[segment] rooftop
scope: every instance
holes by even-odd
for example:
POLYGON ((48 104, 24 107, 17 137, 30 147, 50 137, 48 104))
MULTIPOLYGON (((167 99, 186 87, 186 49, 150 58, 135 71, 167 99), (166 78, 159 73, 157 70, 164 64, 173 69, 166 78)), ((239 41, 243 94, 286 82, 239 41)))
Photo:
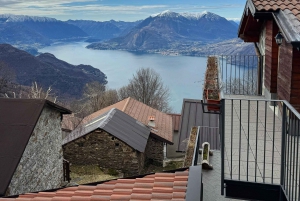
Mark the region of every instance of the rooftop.
POLYGON ((4 195, 6 190, 17 167, 38 120, 45 106, 56 110, 62 114, 69 114, 70 111, 47 100, 41 99, 16 99, 0 98, 0 113, 1 115, 5 114, 5 118, 0 118, 0 156, 2 163, 0 163, 0 194, 4 195))
POLYGON ((201 173, 200 167, 191 167, 188 169, 180 169, 173 172, 169 172, 155 173, 145 176, 129 179, 121 179, 113 180, 98 184, 82 185, 65 188, 51 192, 47 192, 29 193, 21 195, 16 198, 0 198, 0 200, 5 200, 9 201, 14 200, 24 201, 33 200, 48 200, 71 201, 75 200, 79 201, 100 200, 104 201, 115 200, 120 200, 125 201, 129 200, 134 201, 158 200, 171 201, 182 201, 189 200, 186 198, 193 195, 186 196, 191 193, 190 184, 195 176, 198 178, 201 173))
POLYGON ((137 120, 146 125, 148 125, 148 121, 149 116, 154 116, 155 118, 155 128, 151 129, 151 133, 155 135, 155 137, 156 137, 168 143, 172 144, 173 139, 172 138, 173 133, 172 124, 172 117, 164 113, 152 108, 151 107, 132 98, 127 98, 117 103, 102 109, 84 118, 83 123, 88 122, 93 119, 109 111, 110 109, 115 108, 127 114, 137 120))
POLYGON ((121 111, 117 109, 113 108, 99 116, 89 121, 84 124, 79 126, 68 135, 63 141, 63 145, 64 145, 70 142, 86 135, 98 129, 104 130, 105 131, 121 140, 133 148, 141 152, 145 150, 150 133, 150 129, 130 116, 121 111))

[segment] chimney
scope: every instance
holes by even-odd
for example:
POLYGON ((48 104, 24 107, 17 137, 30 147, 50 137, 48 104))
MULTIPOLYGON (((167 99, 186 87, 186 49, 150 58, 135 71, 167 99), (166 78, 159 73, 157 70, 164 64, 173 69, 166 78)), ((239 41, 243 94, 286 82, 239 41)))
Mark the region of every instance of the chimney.
POLYGON ((153 128, 155 128, 155 116, 149 116, 148 121, 149 119, 148 126, 149 126, 153 128))

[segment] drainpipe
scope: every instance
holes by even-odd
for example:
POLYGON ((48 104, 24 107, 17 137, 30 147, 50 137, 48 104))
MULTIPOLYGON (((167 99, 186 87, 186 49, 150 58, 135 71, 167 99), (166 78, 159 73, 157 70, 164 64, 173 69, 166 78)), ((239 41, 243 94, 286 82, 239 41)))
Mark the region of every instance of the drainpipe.
POLYGON ((256 50, 256 54, 259 56, 258 61, 258 67, 257 76, 258 78, 257 83, 258 87, 257 90, 257 94, 261 96, 262 94, 263 73, 262 74, 263 69, 262 68, 263 64, 263 60, 262 55, 260 51, 256 42, 254 42, 255 50, 256 50))

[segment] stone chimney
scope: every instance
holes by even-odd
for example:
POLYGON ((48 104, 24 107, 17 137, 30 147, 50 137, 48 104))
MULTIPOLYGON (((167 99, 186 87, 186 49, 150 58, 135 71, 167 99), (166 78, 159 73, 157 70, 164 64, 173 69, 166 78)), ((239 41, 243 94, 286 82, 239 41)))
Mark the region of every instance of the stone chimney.
POLYGON ((152 128, 155 128, 155 116, 149 116, 148 119, 149 120, 148 125, 149 126, 152 128))

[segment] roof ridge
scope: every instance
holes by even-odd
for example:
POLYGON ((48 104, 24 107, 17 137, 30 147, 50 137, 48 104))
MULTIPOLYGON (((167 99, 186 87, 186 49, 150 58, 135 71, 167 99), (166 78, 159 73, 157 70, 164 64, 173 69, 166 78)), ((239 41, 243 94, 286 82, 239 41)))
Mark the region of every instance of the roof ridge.
POLYGON ((131 98, 129 97, 128 97, 126 102, 124 106, 121 111, 124 112, 125 112, 126 109, 129 102, 131 98))

